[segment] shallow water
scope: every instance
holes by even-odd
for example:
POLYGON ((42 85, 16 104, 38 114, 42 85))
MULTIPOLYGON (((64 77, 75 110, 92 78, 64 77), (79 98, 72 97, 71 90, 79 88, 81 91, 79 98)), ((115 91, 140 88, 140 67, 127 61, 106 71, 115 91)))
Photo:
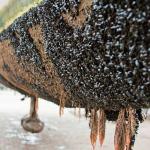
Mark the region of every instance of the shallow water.
MULTIPOLYGON (((19 94, 12 91, 7 90, 5 91, 0 91, 0 133, 1 131, 0 138, 0 150, 59 150, 92 150, 89 135, 90 131, 88 125, 88 121, 84 117, 84 112, 85 111, 81 110, 82 114, 80 120, 76 115, 75 117, 74 109, 65 109, 65 114, 60 119, 59 114, 59 107, 49 102, 40 99, 39 110, 39 115, 41 120, 45 122, 45 128, 43 132, 39 134, 31 134, 26 132, 21 128, 20 124, 20 120, 23 116, 27 114, 29 109, 29 98, 22 102, 20 100, 23 96, 19 94)), ((150 146, 150 122, 148 120, 141 124, 137 138, 134 150, 148 150, 150 146)), ((108 122, 107 125, 106 137, 104 145, 100 150, 114 150, 113 143, 113 138, 115 127, 115 123, 108 122)), ((98 141, 96 150, 100 149, 98 141)))

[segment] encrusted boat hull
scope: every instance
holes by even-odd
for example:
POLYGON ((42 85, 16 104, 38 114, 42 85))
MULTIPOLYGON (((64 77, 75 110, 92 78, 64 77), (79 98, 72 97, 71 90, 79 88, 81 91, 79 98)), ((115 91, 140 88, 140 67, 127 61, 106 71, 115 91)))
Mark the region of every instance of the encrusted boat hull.
POLYGON ((149 57, 150 49, 150 20, 150 4, 149 0, 129 2, 127 1, 96 1, 88 0, 72 1, 64 0, 60 1, 54 0, 50 0, 41 3, 38 7, 30 9, 27 13, 20 17, 10 26, 0 34, 0 74, 2 77, 0 81, 6 85, 20 91, 26 95, 40 97, 68 107, 100 108, 117 111, 128 106, 139 109, 139 108, 150 107, 150 80, 149 69, 150 61, 149 57))

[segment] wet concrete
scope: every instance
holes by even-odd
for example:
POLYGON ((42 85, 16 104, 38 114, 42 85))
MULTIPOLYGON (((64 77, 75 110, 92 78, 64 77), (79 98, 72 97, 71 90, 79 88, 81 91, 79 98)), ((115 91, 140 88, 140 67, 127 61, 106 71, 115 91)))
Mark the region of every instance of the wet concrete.
MULTIPOLYGON (((74 109, 65 109, 65 114, 60 119, 59 114, 59 107, 49 102, 44 101, 40 99, 39 111, 39 115, 41 120, 45 121, 45 128, 43 132, 39 134, 31 134, 26 132, 21 128, 20 123, 21 118, 28 112, 29 108, 29 99, 22 102, 20 100, 23 96, 19 94, 12 91, 5 90, 7 91, 0 91, 0 146, 0 150, 59 150, 92 150, 89 136, 90 130, 88 126, 88 120, 85 119, 83 114, 79 120, 78 116, 78 109, 75 117, 74 109)), ((148 150, 150 146, 150 122, 148 120, 141 124, 137 138, 134 150, 148 150)), ((113 143, 113 138, 115 127, 115 123, 108 122, 107 125, 106 137, 104 145, 100 150, 114 150, 113 143)), ((98 141, 96 150, 100 149, 98 141)), ((81 113, 84 114, 84 110, 81 110, 81 113)))

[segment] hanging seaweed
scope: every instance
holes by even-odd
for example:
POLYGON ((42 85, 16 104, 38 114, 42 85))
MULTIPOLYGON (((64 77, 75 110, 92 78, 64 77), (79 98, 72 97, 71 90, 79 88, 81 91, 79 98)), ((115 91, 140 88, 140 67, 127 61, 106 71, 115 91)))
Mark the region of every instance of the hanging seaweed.
POLYGON ((137 121, 135 120, 137 120, 136 116, 137 118, 136 114, 136 110, 130 107, 126 110, 127 115, 126 113, 127 117, 126 126, 126 150, 131 150, 132 146, 132 138, 135 136, 136 132, 137 121))
POLYGON ((121 109, 119 113, 118 119, 117 120, 115 133, 114 142, 115 150, 124 150, 126 145, 126 122, 125 113, 125 109, 121 109))
POLYGON ((91 112, 90 121, 89 126, 90 124, 91 132, 90 136, 92 147, 93 145, 93 150, 95 149, 97 139, 98 135, 98 117, 97 110, 96 109, 92 109, 91 112))
POLYGON ((98 124, 99 132, 99 138, 100 144, 102 147, 105 137, 105 130, 106 126, 105 128, 106 124, 106 117, 105 113, 103 109, 99 109, 99 119, 98 117, 99 121, 99 126, 98 124))

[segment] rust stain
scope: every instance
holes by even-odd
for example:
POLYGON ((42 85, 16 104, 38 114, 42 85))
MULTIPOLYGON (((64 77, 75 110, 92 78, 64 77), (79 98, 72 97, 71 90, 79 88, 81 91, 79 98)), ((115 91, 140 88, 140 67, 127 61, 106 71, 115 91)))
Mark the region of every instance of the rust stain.
POLYGON ((29 89, 25 86, 19 83, 18 82, 16 78, 16 77, 11 74, 10 73, 7 69, 7 72, 4 68, 5 62, 9 66, 9 70, 13 72, 15 74, 17 73, 18 75, 23 76, 25 77, 23 78, 29 78, 28 74, 23 71, 23 67, 22 69, 17 62, 17 61, 13 53, 13 49, 9 40, 6 40, 0 43, 0 73, 3 77, 5 79, 15 87, 22 90, 23 91, 27 94, 31 96, 37 96, 37 94, 33 91, 30 89, 29 89))
MULTIPOLYGON (((47 56, 44 50, 44 42, 42 34, 42 30, 39 24, 29 29, 29 32, 37 48, 42 60, 42 64, 45 68, 46 75, 48 75, 47 79, 44 74, 41 72, 36 71, 35 67, 37 67, 31 63, 29 63, 25 64, 25 67, 29 69, 27 70, 31 70, 30 72, 25 70, 24 67, 17 62, 17 57, 15 56, 15 52, 9 40, 6 40, 0 43, 0 74, 10 83, 19 89, 21 89, 26 93, 33 96, 40 97, 38 93, 35 89, 31 89, 25 85, 20 84, 18 80, 17 81, 17 77, 21 77, 23 79, 28 82, 29 85, 35 84, 35 83, 44 88, 44 90, 48 93, 50 97, 52 97, 57 100, 59 104, 60 102, 60 115, 63 111, 63 109, 67 100, 70 100, 71 96, 70 96, 69 92, 65 91, 65 89, 59 77, 53 64, 49 58, 47 58, 47 56), (5 62, 9 67, 9 71, 4 69, 4 66, 5 62)), ((19 37, 19 36, 20 35, 16 36, 19 37)))
MULTIPOLYGON (((46 73, 49 77, 51 79, 49 79, 51 83, 51 85, 52 86, 48 87, 48 90, 49 94, 58 99, 59 99, 60 103, 60 106, 64 107, 65 103, 65 101, 70 99, 70 95, 69 92, 66 92, 62 83, 61 84, 61 80, 53 64, 49 58, 47 58, 47 56, 44 50, 44 40, 42 35, 43 35, 41 26, 39 25, 37 25, 33 27, 28 30, 37 48, 42 60, 42 65, 44 66, 46 73)), ((64 112, 62 111, 64 110, 60 109, 60 113, 64 112)))
POLYGON ((85 23, 88 16, 91 15, 91 11, 92 13, 91 8, 92 4, 92 0, 81 0, 80 3, 79 7, 77 11, 78 11, 78 15, 76 16, 72 16, 72 13, 71 12, 65 13, 62 14, 63 17, 66 22, 71 26, 75 28, 77 27, 81 28, 84 24, 85 23))

